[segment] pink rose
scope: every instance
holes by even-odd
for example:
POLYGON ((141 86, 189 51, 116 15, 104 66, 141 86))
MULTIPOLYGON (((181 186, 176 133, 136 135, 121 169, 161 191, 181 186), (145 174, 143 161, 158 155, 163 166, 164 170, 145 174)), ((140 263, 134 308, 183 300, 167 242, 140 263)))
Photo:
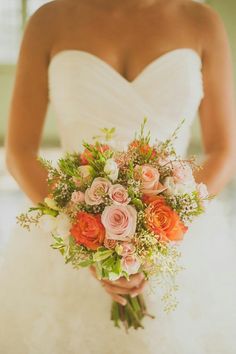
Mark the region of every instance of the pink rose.
POLYGON ((136 229, 137 215, 137 211, 133 206, 127 205, 114 205, 109 206, 105 207, 104 211, 103 211, 101 219, 104 226, 106 230, 106 237, 109 239, 124 241, 128 240, 133 237, 136 229))
POLYGON ((135 250, 135 246, 131 243, 127 242, 123 242, 120 246, 120 255, 124 257, 130 256, 130 255, 134 254, 135 250))
POLYGON ((121 185, 119 184, 114 184, 116 185, 112 185, 109 189, 109 191, 108 193, 110 198, 113 200, 114 204, 126 204, 126 205, 130 202, 130 198, 128 197, 128 193, 126 189, 121 185))
POLYGON ((138 164, 135 168, 136 178, 140 180, 141 182, 141 190, 143 194, 148 195, 156 195, 162 192, 166 189, 159 181, 160 175, 157 169, 152 166, 148 165, 138 166, 138 164))
POLYGON ((101 204, 104 200, 105 195, 106 196, 111 185, 111 182, 107 179, 99 177, 97 178, 95 178, 90 188, 88 188, 85 192, 85 200, 86 204, 91 205, 97 205, 101 204))
POLYGON ((75 191, 72 193, 71 200, 72 202, 76 204, 84 202, 85 198, 85 196, 83 192, 79 191, 75 191))
POLYGON ((132 274, 136 274, 138 271, 140 267, 140 263, 138 259, 135 255, 129 255, 127 256, 122 258, 121 263, 122 265, 122 269, 130 275, 132 274))

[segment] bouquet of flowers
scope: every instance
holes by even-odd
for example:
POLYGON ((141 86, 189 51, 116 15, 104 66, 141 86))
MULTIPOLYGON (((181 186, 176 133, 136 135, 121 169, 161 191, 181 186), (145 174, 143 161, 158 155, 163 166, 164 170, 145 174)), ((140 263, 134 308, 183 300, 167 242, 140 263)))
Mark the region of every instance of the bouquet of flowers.
MULTIPOLYGON (((165 310, 169 311, 176 306, 174 292, 177 288, 175 280, 177 272, 182 268, 178 265, 179 256, 178 245, 194 218, 204 212, 205 206, 209 197, 205 185, 197 184, 193 176, 194 160, 184 160, 177 156, 173 147, 173 141, 177 135, 177 130, 167 141, 150 144, 150 133, 145 133, 145 119, 139 133, 130 143, 125 151, 117 151, 107 143, 96 141, 92 144, 84 143, 84 151, 66 154, 64 158, 59 159, 55 167, 51 161, 40 159, 48 174, 49 195, 43 203, 29 209, 28 213, 19 215, 18 221, 22 226, 28 229, 35 224, 51 235, 53 248, 60 251, 66 263, 70 263, 76 268, 94 266, 99 279, 118 280, 121 276, 129 279, 130 275, 142 272, 147 280, 154 277, 165 290, 163 297, 165 310)), ((142 327, 143 316, 148 315, 143 295, 134 296, 125 295, 127 303, 124 307, 116 302, 112 303, 111 318, 118 328, 122 322, 126 327, 142 327)), ((105 129, 106 135, 112 135, 114 130, 105 129)))

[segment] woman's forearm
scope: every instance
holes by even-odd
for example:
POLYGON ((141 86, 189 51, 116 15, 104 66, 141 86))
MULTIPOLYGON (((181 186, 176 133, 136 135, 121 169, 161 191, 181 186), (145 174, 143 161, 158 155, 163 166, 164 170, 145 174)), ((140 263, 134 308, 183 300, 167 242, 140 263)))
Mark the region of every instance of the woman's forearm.
POLYGON ((211 195, 217 195, 225 186, 232 178, 235 172, 236 159, 235 152, 215 152, 210 154, 207 158, 203 164, 201 169, 195 173, 196 180, 199 182, 202 182, 206 184, 211 195))
POLYGON ((32 201, 34 203, 42 202, 48 193, 48 189, 46 180, 47 178, 47 172, 37 160, 37 156, 24 153, 20 154, 19 151, 17 154, 7 153, 7 166, 11 174, 25 193, 32 201))

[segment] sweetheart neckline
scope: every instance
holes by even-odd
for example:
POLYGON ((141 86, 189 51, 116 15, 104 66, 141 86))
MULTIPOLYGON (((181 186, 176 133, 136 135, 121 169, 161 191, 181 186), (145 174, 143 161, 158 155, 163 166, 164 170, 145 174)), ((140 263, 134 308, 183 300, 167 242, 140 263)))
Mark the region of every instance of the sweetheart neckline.
POLYGON ((66 49, 58 51, 57 53, 53 55, 50 61, 48 66, 48 70, 50 70, 52 65, 57 59, 63 55, 71 53, 83 55, 95 61, 101 65, 108 69, 112 72, 122 80, 131 85, 135 84, 142 76, 156 64, 167 58, 173 54, 176 54, 181 52, 186 51, 190 53, 197 58, 200 64, 202 64, 202 59, 200 55, 195 49, 185 47, 187 48, 178 48, 168 51, 167 52, 152 60, 147 64, 133 80, 129 80, 126 78, 121 74, 110 64, 98 56, 91 53, 87 51, 75 49, 66 49))

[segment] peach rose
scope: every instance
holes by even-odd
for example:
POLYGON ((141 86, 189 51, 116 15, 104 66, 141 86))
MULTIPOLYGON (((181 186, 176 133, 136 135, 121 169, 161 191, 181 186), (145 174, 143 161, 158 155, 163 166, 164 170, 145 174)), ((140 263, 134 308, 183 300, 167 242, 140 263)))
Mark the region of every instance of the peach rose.
POLYGON ((88 188, 85 192, 85 200, 86 204, 91 205, 97 205, 101 204, 104 200, 104 198, 107 194, 111 185, 111 183, 108 179, 99 177, 98 177, 96 178, 95 178, 90 188, 88 188))
POLYGON ((122 258, 121 263, 123 271, 127 272, 129 275, 137 273, 140 267, 140 262, 136 256, 134 255, 129 255, 122 258))
POLYGON ((71 201, 76 204, 84 202, 85 198, 85 196, 83 192, 79 191, 74 191, 71 196, 71 201))
POLYGON ((152 195, 156 195, 160 193, 166 189, 166 187, 162 186, 160 182, 159 181, 160 175, 157 169, 150 165, 146 165, 140 166, 137 165, 135 168, 135 178, 141 181, 141 189, 143 194, 152 195))
POLYGON ((105 208, 102 214, 101 220, 106 230, 106 237, 109 239, 124 241, 128 240, 133 237, 136 229, 137 215, 137 211, 133 206, 127 205, 113 205, 105 207, 105 208))
POLYGON ((109 196, 114 203, 115 204, 126 204, 126 205, 130 202, 130 198, 129 198, 127 190, 121 185, 119 184, 115 184, 110 187, 108 192, 109 196))
POLYGON ((145 212, 146 216, 146 220, 148 229, 156 234, 161 240, 166 241, 168 240, 173 241, 177 241, 182 240, 184 233, 188 230, 182 222, 179 217, 177 213, 170 208, 166 203, 164 198, 159 196, 160 197, 152 197, 146 198, 146 203, 149 204, 145 212))
POLYGON ((70 230, 71 235, 73 236, 77 243, 83 245, 88 248, 94 250, 103 245, 104 240, 105 236, 105 230, 103 224, 102 226, 100 215, 94 215, 84 212, 78 212, 76 218, 76 223, 72 225, 72 227, 70 230))
POLYGON ((130 255, 134 254, 135 250, 135 246, 131 243, 127 242, 123 242, 120 246, 120 250, 119 254, 124 257, 130 256, 130 255))

